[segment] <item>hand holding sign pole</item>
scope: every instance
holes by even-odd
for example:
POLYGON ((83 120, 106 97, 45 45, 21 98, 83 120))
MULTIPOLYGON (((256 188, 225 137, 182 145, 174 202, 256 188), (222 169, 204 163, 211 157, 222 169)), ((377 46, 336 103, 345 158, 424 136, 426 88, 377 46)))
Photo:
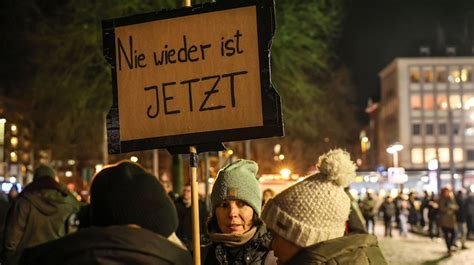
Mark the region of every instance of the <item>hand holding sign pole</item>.
MULTIPOLYGON (((104 56, 112 67, 113 103, 107 118, 108 150, 112 154, 160 148, 165 148, 174 154, 191 154, 191 168, 193 205, 197 205, 197 175, 197 153, 223 150, 222 142, 237 141, 268 137, 284 136, 280 97, 271 84, 270 53, 271 42, 275 28, 274 0, 240 0, 236 1, 221 1, 176 9, 131 16, 103 21, 104 56)), ((195 254, 199 251, 199 242, 195 247, 195 254)), ((188 6, 191 1, 184 1, 188 6)))

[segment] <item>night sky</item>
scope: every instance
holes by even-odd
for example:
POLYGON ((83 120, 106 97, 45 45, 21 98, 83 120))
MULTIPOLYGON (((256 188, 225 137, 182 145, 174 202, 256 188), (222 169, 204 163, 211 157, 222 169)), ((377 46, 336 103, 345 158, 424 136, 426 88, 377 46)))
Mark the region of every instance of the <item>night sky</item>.
POLYGON ((397 0, 351 0, 349 6, 348 15, 346 19, 342 43, 342 60, 351 68, 358 95, 357 102, 362 111, 367 103, 367 99, 371 97, 378 102, 380 95, 380 87, 377 73, 397 57, 410 57, 419 56, 419 46, 430 46, 432 56, 444 56, 446 46, 456 46, 458 55, 474 56, 474 0, 397 0))

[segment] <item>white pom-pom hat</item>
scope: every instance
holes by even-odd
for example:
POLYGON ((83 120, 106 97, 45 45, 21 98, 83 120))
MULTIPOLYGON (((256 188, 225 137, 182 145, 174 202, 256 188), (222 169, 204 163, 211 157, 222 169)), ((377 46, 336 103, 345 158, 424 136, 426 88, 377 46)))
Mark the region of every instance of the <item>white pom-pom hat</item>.
POLYGON ((280 236, 300 247, 306 247, 331 239, 343 236, 345 229, 345 225, 350 212, 350 199, 343 189, 352 181, 355 176, 356 165, 351 161, 350 156, 347 152, 340 149, 335 149, 319 157, 317 167, 319 172, 292 186, 283 191, 267 203, 263 210, 262 217, 268 228, 272 230, 280 236))

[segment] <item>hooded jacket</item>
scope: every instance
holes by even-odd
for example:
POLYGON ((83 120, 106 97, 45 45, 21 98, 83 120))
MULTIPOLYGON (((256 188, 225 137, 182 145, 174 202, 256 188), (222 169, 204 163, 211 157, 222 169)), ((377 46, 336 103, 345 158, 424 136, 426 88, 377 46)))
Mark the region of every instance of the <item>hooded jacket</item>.
POLYGON ((192 264, 192 259, 190 254, 184 247, 180 247, 166 238, 143 228, 137 228, 126 226, 110 226, 108 227, 92 227, 80 230, 75 233, 51 242, 25 250, 20 263, 22 265, 68 265, 91 264, 98 265, 102 264, 107 265, 131 264, 138 265, 144 264, 155 265, 187 265, 192 264))
POLYGON ((23 249, 53 240, 63 236, 67 233, 68 219, 79 210, 79 202, 68 192, 66 188, 54 183, 54 180, 47 178, 43 178, 28 185, 18 198, 9 211, 4 233, 4 247, 2 257, 3 264, 17 264, 18 259, 23 249))
POLYGON ((337 264, 341 265, 348 264, 366 265, 373 264, 381 265, 388 264, 383 255, 378 245, 377 239, 374 235, 360 234, 355 234, 322 242, 303 249, 283 265, 299 265, 303 264, 308 265, 337 264))

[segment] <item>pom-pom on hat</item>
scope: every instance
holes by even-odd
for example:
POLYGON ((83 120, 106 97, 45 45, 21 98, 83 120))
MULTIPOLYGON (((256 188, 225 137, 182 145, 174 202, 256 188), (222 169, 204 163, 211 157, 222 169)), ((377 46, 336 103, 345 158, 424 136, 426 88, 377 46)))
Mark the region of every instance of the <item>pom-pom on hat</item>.
POLYGON ((249 160, 240 159, 226 166, 219 171, 216 181, 214 184, 211 195, 212 213, 213 215, 218 204, 225 200, 241 200, 250 205, 259 217, 261 213, 261 204, 262 196, 259 183, 256 177, 258 170, 258 166, 256 162, 249 160))
POLYGON ((169 236, 176 231, 178 224, 177 212, 173 203, 156 177, 153 176, 138 164, 133 162, 125 160, 103 169, 95 176, 91 185, 91 224, 95 226, 106 226, 135 224, 141 227, 152 231, 165 237, 169 236))
POLYGON ((345 229, 345 224, 348 218, 350 211, 350 199, 345 192, 344 189, 352 180, 355 176, 356 165, 350 160, 350 155, 346 152, 340 149, 330 151, 319 158, 317 166, 319 172, 292 186, 283 191, 268 202, 263 210, 262 217, 268 228, 272 230, 280 236, 300 247, 307 247, 323 241, 343 236, 345 229))

